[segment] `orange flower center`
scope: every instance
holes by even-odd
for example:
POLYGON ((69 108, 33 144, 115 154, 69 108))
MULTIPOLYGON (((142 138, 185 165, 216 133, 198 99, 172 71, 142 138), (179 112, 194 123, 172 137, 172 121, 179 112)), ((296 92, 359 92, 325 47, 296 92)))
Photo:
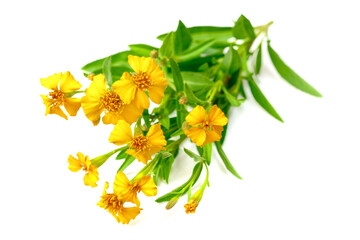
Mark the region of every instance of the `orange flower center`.
POLYGON ((144 72, 140 73, 133 73, 131 77, 133 82, 137 85, 137 87, 141 89, 142 90, 147 90, 150 85, 151 85, 151 81, 150 76, 148 73, 144 72))
POLYGON ((111 193, 113 194, 106 194, 102 196, 101 197, 101 207, 102 207, 110 212, 110 213, 115 214, 119 212, 123 207, 123 201, 116 196, 118 195, 111 193))
POLYGON ((198 204, 194 200, 190 200, 184 207, 187 214, 191 213, 195 213, 196 208, 198 204))
POLYGON ((130 141, 129 148, 136 149, 134 150, 138 153, 141 152, 146 151, 146 149, 150 147, 150 143, 149 145, 147 137, 141 135, 137 135, 131 142, 130 141))
POLYGON ((64 104, 65 94, 61 91, 57 89, 55 89, 55 90, 49 93, 49 98, 50 98, 52 102, 50 107, 52 108, 56 108, 62 106, 64 104))
POLYGON ((211 130, 211 122, 210 124, 209 120, 207 120, 202 123, 202 128, 204 128, 204 130, 211 130))
POLYGON ((107 90, 105 94, 100 98, 100 102, 102 106, 108 112, 113 112, 122 111, 124 107, 124 103, 121 99, 119 95, 113 91, 109 90, 107 90))

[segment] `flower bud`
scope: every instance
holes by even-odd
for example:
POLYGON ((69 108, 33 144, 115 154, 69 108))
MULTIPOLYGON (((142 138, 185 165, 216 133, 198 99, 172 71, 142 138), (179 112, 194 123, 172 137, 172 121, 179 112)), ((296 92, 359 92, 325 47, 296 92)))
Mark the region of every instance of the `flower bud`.
POLYGON ((185 120, 182 125, 182 129, 185 131, 189 129, 191 127, 189 125, 185 120))
POLYGON ((167 209, 165 210, 168 210, 172 208, 178 201, 179 197, 177 196, 176 196, 171 199, 170 200, 167 204, 165 208, 167 209))
POLYGON ((150 53, 150 57, 154 58, 154 59, 158 58, 158 51, 154 49, 154 51, 153 49, 150 53))
POLYGON ((184 96, 182 96, 179 100, 179 104, 186 105, 186 104, 188 101, 188 99, 184 96))
POLYGON ((87 77, 88 77, 89 80, 93 81, 95 74, 93 73, 89 73, 87 77))

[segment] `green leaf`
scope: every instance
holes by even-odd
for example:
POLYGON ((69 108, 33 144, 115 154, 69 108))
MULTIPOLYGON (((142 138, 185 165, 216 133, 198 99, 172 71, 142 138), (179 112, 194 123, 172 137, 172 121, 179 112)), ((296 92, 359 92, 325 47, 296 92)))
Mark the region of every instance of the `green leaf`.
POLYGON ((164 151, 161 152, 161 156, 156 166, 155 166, 153 171, 155 176, 156 181, 159 180, 165 180, 167 184, 168 182, 171 170, 171 168, 175 158, 174 157, 171 153, 164 151))
POLYGON ((107 83, 110 87, 112 85, 112 81, 111 64, 111 56, 107 58, 106 58, 103 63, 103 73, 105 77, 107 83))
POLYGON ((228 91, 224 85, 223 84, 222 89, 226 98, 232 106, 238 107, 246 100, 244 99, 238 99, 230 93, 228 91))
POLYGON ((184 89, 184 84, 180 69, 179 68, 178 64, 171 58, 170 57, 170 62, 172 73, 173 78, 175 86, 177 92, 182 92, 184 89))
POLYGON ((189 187, 191 188, 197 181, 201 173, 203 165, 202 163, 198 163, 194 166, 193 171, 191 177, 185 183, 180 186, 176 188, 170 192, 162 196, 155 200, 158 203, 168 201, 174 197, 179 195, 181 196, 187 193, 189 187))
POLYGON ((215 142, 215 145, 218 152, 220 156, 223 161, 225 166, 228 170, 231 173, 236 177, 240 179, 242 179, 240 175, 237 172, 230 162, 222 148, 220 142, 215 142))
POLYGON ((207 165, 210 165, 211 161, 212 153, 212 143, 207 143, 209 144, 205 144, 203 147, 203 153, 202 155, 205 159, 207 163, 207 165))
POLYGON ((124 171, 128 166, 132 164, 135 159, 133 156, 129 155, 125 158, 125 159, 123 163, 118 170, 118 172, 120 171, 124 171))
MULTIPOLYGON (((206 26, 197 26, 193 27, 187 28, 191 35, 193 40, 193 42, 202 42, 207 40, 211 38, 216 40, 216 44, 215 42, 214 46, 223 48, 229 44, 227 40, 233 37, 232 32, 232 27, 226 27, 206 26)), ((167 34, 168 33, 158 36, 157 38, 161 40, 164 40, 167 34)))
POLYGON ((175 36, 174 32, 170 32, 165 38, 163 42, 161 48, 160 46, 159 53, 160 57, 170 57, 174 55, 174 40, 175 36))
POLYGON ((202 157, 196 154, 190 150, 189 150, 186 148, 184 148, 184 152, 190 157, 194 159, 195 162, 201 161, 205 161, 205 158, 202 157))
POLYGON ((257 85, 252 77, 251 76, 248 80, 249 85, 252 93, 255 99, 263 108, 265 110, 271 115, 275 118, 282 122, 283 122, 282 118, 280 116, 272 106, 268 100, 266 98, 257 85))
MULTIPOLYGON (((129 64, 128 63, 128 55, 133 55, 137 56, 139 55, 134 52, 130 51, 122 51, 124 52, 120 52, 113 55, 111 55, 111 63, 112 67, 125 67, 130 68, 129 64)), ((106 58, 102 58, 87 64, 81 68, 82 71, 88 74, 89 73, 100 73, 102 72, 103 62, 104 62, 106 58)))
POLYGON ((115 159, 117 160, 124 159, 129 155, 126 153, 126 150, 129 148, 124 148, 126 149, 121 150, 118 155, 117 155, 115 159))
MULTIPOLYGON (((193 91, 197 91, 205 88, 209 88, 213 86, 214 82, 209 79, 206 75, 205 73, 199 72, 193 72, 181 71, 181 73, 184 83, 187 83, 189 86, 193 91)), ((173 76, 169 76, 168 81, 171 83, 169 84, 174 84, 173 76)))
POLYGON ((187 49, 188 49, 192 41, 192 39, 191 35, 189 31, 183 23, 179 20, 178 28, 177 29, 175 33, 174 46, 174 50, 176 55, 180 54, 186 50, 187 49))
POLYGON ((256 60, 255 70, 255 74, 259 74, 261 69, 262 59, 262 44, 260 44, 259 48, 258 48, 256 60))
POLYGON ((147 128, 148 129, 150 128, 150 124, 149 115, 148 109, 144 109, 143 113, 142 117, 143 116, 144 121, 147 128))
POLYGON ((200 43, 193 47, 183 52, 181 55, 177 56, 177 58, 178 62, 182 62, 191 60, 198 57, 206 50, 212 46, 215 42, 214 38, 209 40, 205 41, 200 43))
POLYGON ((221 63, 220 68, 226 75, 230 75, 234 73, 240 69, 241 65, 241 60, 238 52, 231 47, 230 47, 226 54, 225 55, 223 60, 221 63))
POLYGON ((185 94, 187 98, 189 103, 193 105, 201 105, 203 106, 207 104, 207 102, 200 99, 196 97, 192 90, 191 89, 188 84, 185 83, 185 94))
POLYGON ((183 134, 184 134, 184 132, 182 128, 181 128, 177 130, 170 135, 170 137, 174 137, 179 136, 183 134))
POLYGON ((163 126, 167 129, 171 128, 170 127, 170 119, 168 115, 169 114, 162 114, 160 118, 159 117, 159 121, 161 124, 163 126))
POLYGON ((233 36, 238 39, 248 39, 252 40, 256 38, 256 37, 253 26, 252 25, 250 21, 243 15, 242 14, 236 22, 234 27, 233 28, 233 36))
POLYGON ((322 97, 322 95, 313 87, 309 84, 297 74, 288 66, 284 63, 277 53, 272 49, 269 42, 268 43, 268 51, 272 62, 281 77, 296 88, 300 90, 316 97, 322 97))
POLYGON ((158 50, 158 48, 145 44, 133 44, 129 45, 130 50, 136 53, 141 56, 149 57, 152 50, 158 50))

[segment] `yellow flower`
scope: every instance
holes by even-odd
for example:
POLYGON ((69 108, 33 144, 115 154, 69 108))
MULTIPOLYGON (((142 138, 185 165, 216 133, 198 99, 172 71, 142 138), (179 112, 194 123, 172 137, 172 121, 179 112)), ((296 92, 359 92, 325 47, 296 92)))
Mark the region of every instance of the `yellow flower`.
POLYGON ((198 105, 189 113, 185 119, 188 124, 192 127, 184 131, 185 134, 198 146, 202 146, 208 143, 211 143, 215 141, 219 141, 222 137, 221 133, 228 120, 222 110, 215 105, 210 108, 208 115, 203 107, 198 105))
POLYGON ((119 171, 116 176, 116 179, 114 183, 114 186, 116 186, 118 193, 121 194, 122 198, 127 201, 131 202, 137 205, 138 206, 140 206, 140 202, 137 196, 137 193, 142 192, 147 196, 155 196, 157 193, 157 189, 155 184, 151 176, 147 175, 137 180, 132 181, 130 182, 127 177, 123 172, 119 171))
POLYGON ((129 103, 134 100, 135 103, 138 108, 148 109, 150 102, 148 97, 145 91, 147 91, 152 102, 159 104, 164 96, 164 90, 168 84, 166 79, 164 73, 157 64, 155 59, 148 57, 140 57, 129 55, 128 60, 129 64, 135 72, 131 74, 125 72, 122 76, 120 80, 115 82, 112 86, 114 90, 118 92, 121 98, 125 103, 129 103))
POLYGON ((148 160, 151 160, 151 156, 161 150, 165 149, 164 147, 167 143, 163 134, 160 123, 151 126, 146 136, 141 133, 137 133, 134 137, 130 126, 126 121, 120 120, 115 126, 109 138, 109 142, 119 145, 129 144, 129 149, 125 152, 133 156, 145 164, 147 164, 148 160))
POLYGON ((82 169, 86 172, 85 176, 84 177, 84 184, 88 186, 95 187, 97 186, 97 181, 99 180, 97 167, 93 166, 88 156, 84 156, 81 152, 77 153, 77 159, 71 155, 68 157, 69 168, 72 172, 76 172, 82 169))
POLYGON ((105 185, 101 199, 97 204, 97 205, 106 210, 111 214, 112 214, 117 221, 118 223, 127 224, 133 219, 135 219, 142 209, 136 206, 137 207, 124 207, 124 205, 125 201, 124 201, 119 193, 117 188, 115 184, 117 180, 115 180, 113 188, 113 193, 108 193, 105 191, 109 188, 109 183, 107 182, 106 181, 105 185))
POLYGON ((83 109, 85 114, 88 119, 92 121, 95 126, 99 123, 101 114, 105 111, 105 114, 102 120, 104 124, 116 124, 118 120, 122 119, 130 123, 135 122, 139 116, 141 116, 143 110, 136 107, 133 103, 125 104, 117 93, 118 92, 107 89, 105 77, 103 74, 99 74, 94 77, 92 82, 85 92, 86 95, 81 99, 83 109))
POLYGON ((67 93, 68 94, 73 92, 81 88, 81 84, 77 81, 73 77, 70 72, 65 72, 64 74, 60 73, 59 74, 55 74, 46 78, 40 78, 41 85, 50 90, 52 90, 48 96, 40 95, 41 96, 46 107, 45 115, 52 114, 56 114, 66 119, 68 119, 67 115, 63 111, 60 107, 63 105, 70 116, 76 116, 77 112, 81 105, 80 99, 68 97, 67 93))

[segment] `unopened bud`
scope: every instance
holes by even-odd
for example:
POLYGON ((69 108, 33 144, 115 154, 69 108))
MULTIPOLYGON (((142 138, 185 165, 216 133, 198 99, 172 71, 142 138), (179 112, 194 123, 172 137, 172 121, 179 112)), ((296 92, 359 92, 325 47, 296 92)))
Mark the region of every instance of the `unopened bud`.
POLYGON ((158 51, 154 49, 154 51, 153 49, 150 53, 150 57, 154 58, 154 59, 158 58, 158 51))
POLYGON ((189 125, 185 120, 182 125, 182 129, 185 131, 189 129, 191 127, 189 125))
POLYGON ((135 136, 142 135, 143 135, 143 131, 142 130, 140 125, 140 127, 136 126, 134 130, 134 134, 135 136))
POLYGON ((179 100, 179 104, 186 105, 186 104, 188 101, 188 99, 184 96, 182 96, 179 100))
POLYGON ((89 80, 93 81, 95 74, 93 73, 89 73, 87 77, 88 77, 89 80))
POLYGON ((170 200, 167 204, 165 208, 167 209, 165 210, 168 210, 172 208, 178 201, 179 197, 174 197, 171 199, 170 200))

